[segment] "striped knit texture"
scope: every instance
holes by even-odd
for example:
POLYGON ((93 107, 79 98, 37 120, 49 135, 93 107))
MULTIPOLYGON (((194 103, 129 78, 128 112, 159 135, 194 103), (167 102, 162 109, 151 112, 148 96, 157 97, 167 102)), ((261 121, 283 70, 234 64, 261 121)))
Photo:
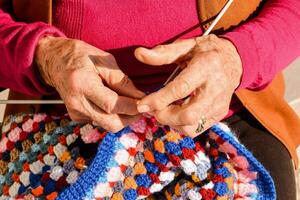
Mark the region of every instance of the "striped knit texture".
POLYGON ((274 184, 269 174, 247 149, 238 142, 226 125, 220 124, 213 127, 195 140, 158 123, 154 118, 146 116, 117 133, 110 133, 99 127, 95 127, 90 124, 80 124, 70 121, 67 115, 55 117, 43 114, 28 115, 20 114, 6 119, 2 128, 2 135, 0 143, 0 199, 38 199, 98 199, 102 200, 111 199, 117 200, 154 199, 186 199, 195 200, 202 199, 207 200, 240 199, 276 199, 274 184))

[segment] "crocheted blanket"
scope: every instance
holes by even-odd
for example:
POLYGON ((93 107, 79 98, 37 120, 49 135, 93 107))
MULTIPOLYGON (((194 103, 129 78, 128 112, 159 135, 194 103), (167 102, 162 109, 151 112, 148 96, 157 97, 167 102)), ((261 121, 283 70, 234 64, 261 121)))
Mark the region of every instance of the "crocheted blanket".
POLYGON ((45 199, 49 200, 58 199, 98 199, 102 200, 111 199, 117 200, 154 199, 165 199, 216 200, 231 199, 276 199, 274 184, 269 174, 264 168, 243 145, 241 145, 225 124, 218 124, 194 140, 156 122, 154 118, 144 117, 117 133, 109 133, 100 127, 72 122, 67 115, 57 117, 44 114, 20 114, 6 118, 2 128, 2 135, 0 143, 0 199, 45 199))

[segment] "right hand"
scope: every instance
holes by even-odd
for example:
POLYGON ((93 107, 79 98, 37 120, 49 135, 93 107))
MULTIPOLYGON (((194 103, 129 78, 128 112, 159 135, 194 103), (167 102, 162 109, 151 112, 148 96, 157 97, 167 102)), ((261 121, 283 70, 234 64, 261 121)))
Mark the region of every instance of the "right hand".
POLYGON ((59 37, 48 36, 39 40, 35 56, 38 67, 42 77, 46 83, 53 87, 57 90, 64 102, 72 120, 80 122, 93 122, 112 132, 116 132, 138 118, 137 101, 143 97, 144 93, 138 90, 131 81, 119 68, 114 57, 110 54, 79 40, 70 39, 59 37))

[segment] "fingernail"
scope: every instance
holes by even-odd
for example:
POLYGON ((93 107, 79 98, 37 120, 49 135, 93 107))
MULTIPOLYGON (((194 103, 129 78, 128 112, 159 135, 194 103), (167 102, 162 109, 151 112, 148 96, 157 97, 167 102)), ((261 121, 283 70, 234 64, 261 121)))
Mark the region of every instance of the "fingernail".
POLYGON ((137 108, 140 113, 142 113, 150 111, 150 107, 147 105, 138 105, 138 107, 137 108))

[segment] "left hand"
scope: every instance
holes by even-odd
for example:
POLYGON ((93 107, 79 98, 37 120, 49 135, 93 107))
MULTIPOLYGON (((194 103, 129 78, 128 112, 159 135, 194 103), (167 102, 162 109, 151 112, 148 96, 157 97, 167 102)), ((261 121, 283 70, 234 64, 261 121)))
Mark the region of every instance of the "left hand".
POLYGON ((136 58, 140 61, 147 64, 157 66, 174 63, 178 64, 183 69, 176 78, 163 88, 143 98, 138 104, 138 108, 139 112, 148 112, 154 115, 159 122, 170 126, 186 133, 193 138, 201 133, 195 133, 199 122, 203 116, 206 120, 202 132, 221 120, 225 117, 228 112, 231 99, 235 89, 239 86, 242 73, 242 65, 240 57, 235 47, 230 41, 213 35, 198 37, 193 39, 179 40, 167 45, 159 45, 152 49, 140 48, 136 49, 135 54, 136 58), (179 105, 173 103, 188 96, 192 95, 179 105))

